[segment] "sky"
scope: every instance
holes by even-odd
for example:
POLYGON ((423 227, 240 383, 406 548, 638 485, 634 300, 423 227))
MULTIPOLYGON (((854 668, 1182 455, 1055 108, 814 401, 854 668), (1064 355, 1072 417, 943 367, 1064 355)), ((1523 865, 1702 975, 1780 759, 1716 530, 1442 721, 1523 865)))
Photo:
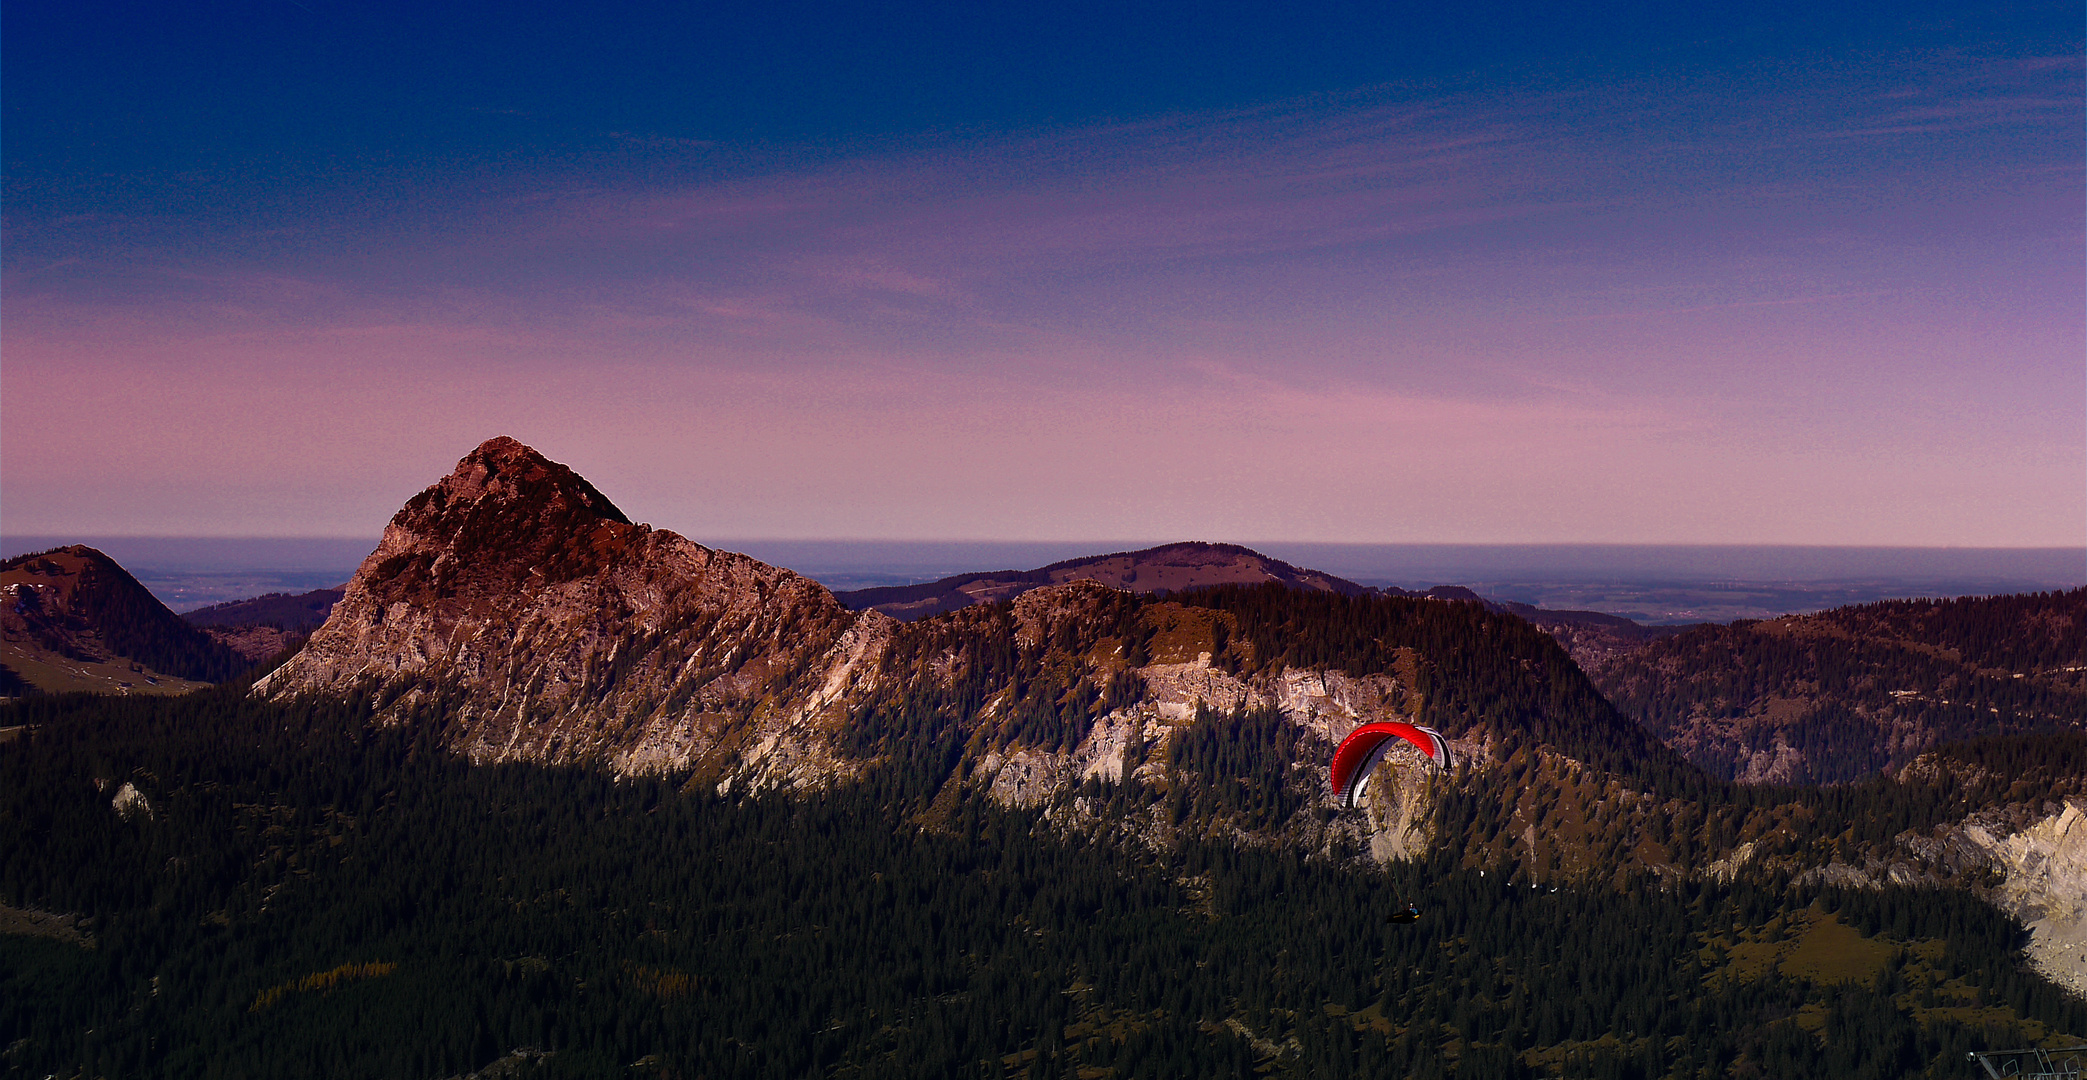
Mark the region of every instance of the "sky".
POLYGON ((632 517, 697 538, 1875 545, 2073 547, 2087 543, 2087 333, 2082 22, 2077 4, 1456 5, 1191 3, 390 5, 315 0, 147 5, 21 0, 0 24, 0 529, 9 535, 364 537, 482 440, 506 433, 581 471, 632 517))

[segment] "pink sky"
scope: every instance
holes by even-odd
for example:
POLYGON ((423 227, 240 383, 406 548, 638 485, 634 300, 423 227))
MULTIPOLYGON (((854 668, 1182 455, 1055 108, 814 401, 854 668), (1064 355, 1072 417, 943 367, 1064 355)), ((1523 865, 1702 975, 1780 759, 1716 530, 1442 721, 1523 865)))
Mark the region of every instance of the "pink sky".
POLYGON ((1089 126, 929 137, 851 154, 739 161, 704 182, 490 183, 421 192, 377 208, 313 192, 268 214, 10 217, 0 357, 0 525, 9 534, 364 536, 481 439, 508 433, 575 467, 637 518, 699 538, 790 537, 2070 546, 2087 542, 2087 382, 2077 72, 2017 63, 1877 82, 1819 77, 1802 96, 1729 95, 1713 84, 1627 87, 1610 94, 1374 91, 1089 126))

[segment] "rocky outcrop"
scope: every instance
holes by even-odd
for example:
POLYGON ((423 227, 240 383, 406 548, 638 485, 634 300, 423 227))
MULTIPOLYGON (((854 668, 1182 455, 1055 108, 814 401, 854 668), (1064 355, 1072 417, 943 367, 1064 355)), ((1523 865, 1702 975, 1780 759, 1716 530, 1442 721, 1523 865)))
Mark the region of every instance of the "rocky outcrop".
POLYGON ((831 762, 773 758, 785 731, 828 722, 818 691, 838 669, 859 663, 864 637, 842 640, 857 620, 820 585, 799 575, 633 522, 583 478, 510 438, 495 438, 463 458, 452 473, 408 502, 391 521, 378 548, 364 561, 325 623, 296 656, 254 686, 265 697, 366 692, 375 699, 380 721, 399 724, 422 716, 443 724, 446 741, 475 761, 599 762, 626 772, 817 768, 831 762))
POLYGON ((2031 963, 2051 979, 2087 999, 2087 811, 2087 800, 2067 802, 2062 808, 2015 832, 1999 832, 1974 821, 1962 827, 1962 837, 1984 853, 2003 880, 1986 895, 1995 905, 2021 919, 2033 934, 2026 952, 2031 963))
POLYGON ((1416 749, 1400 743, 1374 772, 1364 790, 1361 802, 1367 818, 1369 850, 1374 858, 1385 863, 1426 855, 1433 838, 1434 808, 1432 782, 1438 774, 1416 749))
POLYGON ((147 797, 130 782, 124 782, 111 801, 111 806, 118 816, 127 819, 140 816, 150 819, 153 815, 153 808, 147 797))

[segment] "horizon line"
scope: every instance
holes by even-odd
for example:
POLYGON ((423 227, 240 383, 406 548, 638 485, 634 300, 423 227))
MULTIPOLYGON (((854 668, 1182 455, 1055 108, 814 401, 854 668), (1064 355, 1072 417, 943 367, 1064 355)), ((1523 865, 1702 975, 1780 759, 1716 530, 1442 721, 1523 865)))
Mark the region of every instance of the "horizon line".
MULTIPOLYGON (((670 531, 710 548, 727 543, 1026 545, 1139 545, 1153 547, 1187 543, 1225 544, 1252 547, 1258 544, 1342 547, 1637 548, 1868 550, 1930 551, 2087 552, 2087 543, 2068 545, 1939 545, 1896 543, 1821 543, 1811 542, 1554 540, 1530 541, 1448 540, 1333 540, 1278 538, 1238 539, 1042 538, 794 536, 716 536, 713 541, 654 525, 656 531, 670 531)), ((0 533, 0 548, 31 541, 57 540, 53 547, 99 540, 213 542, 300 542, 323 543, 372 542, 381 539, 381 531, 374 534, 297 535, 242 534, 116 533, 67 534, 49 533, 0 533)))

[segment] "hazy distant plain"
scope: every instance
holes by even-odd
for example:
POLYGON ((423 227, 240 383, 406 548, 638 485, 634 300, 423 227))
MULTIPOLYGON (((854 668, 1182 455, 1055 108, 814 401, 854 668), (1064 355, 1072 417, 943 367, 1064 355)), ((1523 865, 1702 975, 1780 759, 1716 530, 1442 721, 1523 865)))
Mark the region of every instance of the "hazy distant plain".
MULTIPOLYGON (((1274 557, 1367 584, 1419 589, 1442 584, 1464 585, 1488 597, 1550 608, 1603 611, 1647 623, 1675 623, 1773 617, 1889 598, 1993 594, 2072 588, 2087 584, 2087 548, 1988 549, 1770 546, 1331 544, 1267 541, 1246 544, 1274 557)), ((6 557, 70 543, 87 543, 114 557, 176 612, 271 592, 300 592, 343 584, 375 545, 375 538, 316 539, 26 536, 0 538, 0 554, 6 557)), ((1037 542, 741 539, 707 542, 801 572, 836 590, 916 583, 973 571, 1034 568, 1064 559, 1151 546, 1162 541, 1037 542)))

